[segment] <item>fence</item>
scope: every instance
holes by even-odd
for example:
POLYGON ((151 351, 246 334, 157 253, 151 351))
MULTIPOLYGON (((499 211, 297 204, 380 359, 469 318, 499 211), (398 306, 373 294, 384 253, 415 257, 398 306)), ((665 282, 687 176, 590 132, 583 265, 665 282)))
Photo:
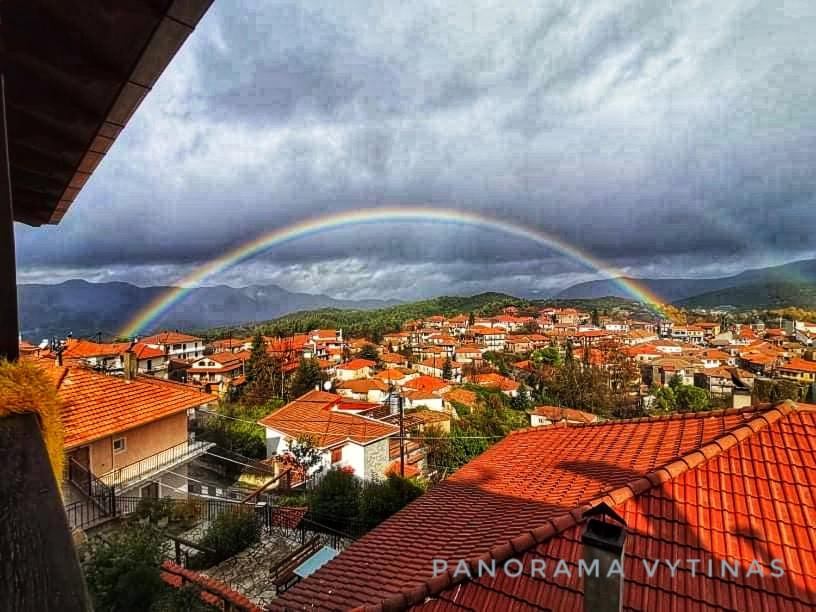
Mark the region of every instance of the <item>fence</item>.
POLYGON ((120 487, 137 481, 148 475, 159 471, 167 467, 178 463, 182 463, 206 451, 214 445, 207 442, 191 442, 187 440, 131 464, 118 468, 99 477, 107 485, 120 487))
POLYGON ((97 506, 103 516, 115 514, 115 496, 113 488, 98 478, 88 469, 83 466, 74 459, 70 458, 68 464, 68 475, 69 481, 88 497, 93 505, 97 506))

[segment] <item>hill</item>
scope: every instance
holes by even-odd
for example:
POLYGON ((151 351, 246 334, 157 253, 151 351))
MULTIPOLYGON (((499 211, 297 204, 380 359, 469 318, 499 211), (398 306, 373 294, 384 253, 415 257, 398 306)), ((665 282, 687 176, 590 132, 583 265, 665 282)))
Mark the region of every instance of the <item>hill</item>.
MULTIPOLYGON (((726 277, 695 279, 686 278, 638 279, 627 278, 644 286, 667 302, 674 302, 682 304, 684 300, 697 296, 715 293, 731 288, 746 286, 758 286, 775 284, 808 286, 816 284, 816 260, 805 260, 778 266, 748 270, 736 275, 726 277)), ((605 279, 577 284, 562 291, 555 297, 563 299, 588 298, 597 298, 607 296, 632 297, 612 279, 605 279)), ((743 296, 752 302, 750 291, 735 293, 735 297, 743 296)), ((780 295, 789 295, 787 290, 780 295)))
POLYGON ((755 283, 727 288, 694 296, 677 302, 678 306, 685 308, 705 308, 732 307, 738 310, 753 309, 768 310, 793 307, 807 309, 816 309, 816 284, 777 281, 773 282, 755 283))
MULTIPOLYGON (((18 294, 22 333, 24 337, 36 342, 40 339, 71 332, 77 337, 89 337, 101 332, 103 339, 115 336, 124 325, 143 308, 173 287, 166 286, 140 287, 124 282, 92 283, 80 280, 70 280, 57 285, 23 284, 18 287, 18 294)), ((364 310, 396 304, 396 300, 341 300, 322 295, 290 292, 276 285, 239 287, 219 286, 194 288, 182 301, 172 307, 159 323, 161 327, 185 329, 198 329, 273 319, 287 313, 306 309, 327 308, 364 310)))
POLYGON ((497 313, 504 307, 511 305, 522 307, 531 305, 530 301, 501 293, 487 292, 471 296, 445 296, 366 311, 356 310, 322 309, 292 313, 257 325, 246 325, 228 329, 220 328, 208 330, 205 334, 210 337, 219 337, 231 333, 238 335, 251 335, 257 331, 269 335, 286 335, 303 332, 313 329, 332 328, 342 328, 349 336, 378 338, 384 334, 400 330, 405 322, 416 319, 438 314, 449 316, 460 314, 492 315, 497 313))

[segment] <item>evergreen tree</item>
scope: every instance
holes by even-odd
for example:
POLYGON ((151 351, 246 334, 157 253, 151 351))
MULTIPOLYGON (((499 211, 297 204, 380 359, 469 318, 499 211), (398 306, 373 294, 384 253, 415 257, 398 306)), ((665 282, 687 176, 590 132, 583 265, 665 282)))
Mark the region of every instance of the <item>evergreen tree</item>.
POLYGON ((445 380, 452 380, 452 365, 450 357, 447 357, 443 365, 442 372, 442 378, 445 380))
POLYGON ((591 321, 592 325, 596 327, 600 327, 600 317, 599 312, 597 308, 593 308, 591 312, 591 321))
POLYGON ((468 317, 468 325, 472 327, 475 323, 475 315, 473 311, 470 311, 468 317))
POLYGON ((245 364, 245 373, 247 382, 241 398, 243 403, 258 406, 263 405, 280 396, 281 392, 281 370, 279 362, 267 353, 265 344, 261 334, 257 333, 253 340, 252 354, 245 364))
POLYGON ((320 386, 325 379, 318 363, 315 359, 311 359, 301 358, 296 372, 292 381, 290 391, 291 397, 296 398, 320 386))
POLYGON ((372 361, 379 362, 380 356, 377 348, 374 344, 368 343, 361 348, 358 357, 363 359, 367 359, 372 361))

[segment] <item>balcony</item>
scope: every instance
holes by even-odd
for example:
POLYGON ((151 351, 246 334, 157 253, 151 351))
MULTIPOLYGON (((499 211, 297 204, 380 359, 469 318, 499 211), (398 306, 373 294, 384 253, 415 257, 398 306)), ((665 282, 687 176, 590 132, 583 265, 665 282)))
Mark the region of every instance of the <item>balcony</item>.
POLYGON ((98 477, 102 482, 109 486, 113 486, 119 491, 134 487, 140 483, 149 480, 162 472, 173 469, 202 455, 215 445, 210 442, 187 440, 181 443, 161 451, 134 463, 115 469, 98 477))

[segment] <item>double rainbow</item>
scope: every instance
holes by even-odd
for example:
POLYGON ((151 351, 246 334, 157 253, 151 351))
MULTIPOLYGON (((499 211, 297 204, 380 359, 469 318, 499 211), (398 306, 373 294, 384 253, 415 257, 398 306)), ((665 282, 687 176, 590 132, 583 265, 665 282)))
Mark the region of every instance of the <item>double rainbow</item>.
POLYGON ((169 310, 205 279, 247 260, 269 249, 289 242, 343 227, 367 224, 406 222, 426 222, 467 226, 489 229, 532 241, 546 246, 611 279, 633 298, 650 306, 655 310, 662 313, 663 301, 647 288, 634 280, 625 278, 620 270, 600 260, 589 253, 547 232, 480 214, 461 210, 418 206, 404 207, 382 207, 357 209, 304 220, 263 234, 237 247, 210 261, 179 281, 177 285, 160 295, 136 314, 120 332, 121 336, 131 337, 152 329, 169 310))

